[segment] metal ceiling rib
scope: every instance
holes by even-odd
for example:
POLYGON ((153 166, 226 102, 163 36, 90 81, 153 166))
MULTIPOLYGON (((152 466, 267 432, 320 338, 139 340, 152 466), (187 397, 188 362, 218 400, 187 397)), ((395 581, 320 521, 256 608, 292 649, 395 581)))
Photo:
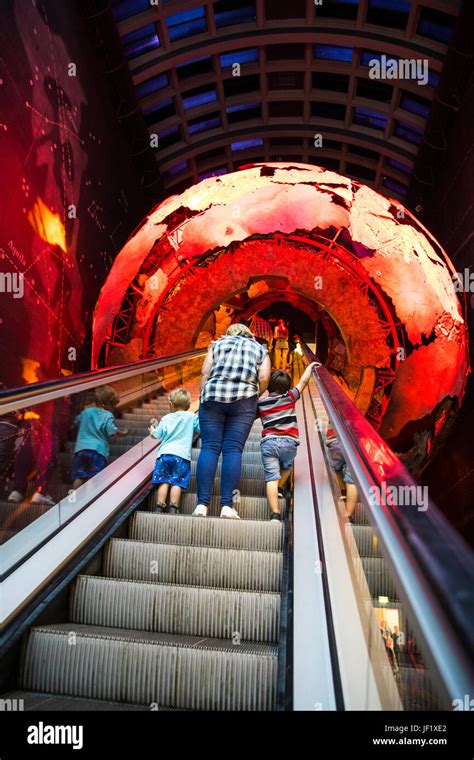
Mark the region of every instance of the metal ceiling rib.
POLYGON ((114 0, 112 7, 136 91, 150 134, 166 192, 178 192, 207 175, 227 173, 252 160, 288 160, 318 164, 360 181, 385 194, 404 200, 450 40, 460 6, 460 0, 324 0, 319 5, 312 0, 292 0, 291 10, 279 0, 224 0, 203 2, 171 0, 114 0), (424 85, 413 78, 372 78, 369 74, 379 56, 427 63, 428 82, 421 63, 416 64, 424 85))

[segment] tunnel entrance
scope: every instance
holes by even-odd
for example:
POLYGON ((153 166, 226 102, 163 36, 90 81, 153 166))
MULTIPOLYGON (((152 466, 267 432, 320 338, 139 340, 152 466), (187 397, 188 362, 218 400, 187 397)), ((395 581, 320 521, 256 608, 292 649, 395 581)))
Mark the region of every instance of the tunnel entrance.
POLYGON ((411 213, 397 201, 382 196, 355 181, 320 167, 298 164, 256 164, 225 176, 206 179, 153 209, 120 252, 101 293, 94 317, 93 367, 97 365, 103 344, 108 365, 183 352, 214 337, 211 316, 217 309, 225 319, 250 319, 253 313, 288 316, 306 331, 312 319, 322 359, 331 364, 331 329, 345 352, 339 373, 352 400, 395 451, 413 454, 420 472, 441 440, 462 400, 469 370, 467 331, 462 309, 453 282, 454 267, 440 246, 411 213), (324 338, 328 336, 326 357, 324 353, 324 338), (230 315, 219 310, 234 309, 230 315))

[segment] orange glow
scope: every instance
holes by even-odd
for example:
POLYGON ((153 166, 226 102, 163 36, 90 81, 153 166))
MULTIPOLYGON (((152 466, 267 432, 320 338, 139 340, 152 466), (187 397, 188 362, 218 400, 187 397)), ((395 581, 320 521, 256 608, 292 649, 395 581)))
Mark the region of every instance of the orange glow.
POLYGON ((22 358, 22 364, 23 368, 22 375, 22 379, 28 384, 35 383, 41 381, 38 375, 38 371, 40 367, 40 362, 32 359, 26 358, 22 358))
POLYGON ((59 246, 65 253, 67 253, 65 228, 60 219, 58 214, 53 213, 44 203, 39 196, 34 205, 27 215, 28 220, 35 231, 43 240, 53 245, 59 246))
POLYGON ((36 420, 40 419, 40 415, 35 412, 31 411, 27 411, 24 415, 24 420, 32 420, 32 419, 36 420))

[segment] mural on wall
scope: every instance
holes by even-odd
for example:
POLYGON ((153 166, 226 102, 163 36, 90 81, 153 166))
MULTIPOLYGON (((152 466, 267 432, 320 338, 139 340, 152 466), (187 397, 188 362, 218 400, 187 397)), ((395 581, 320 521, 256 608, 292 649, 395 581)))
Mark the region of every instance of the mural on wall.
POLYGON ((126 312, 128 321, 126 346, 133 347, 133 358, 176 353, 193 348, 208 316, 234 294, 250 289, 253 281, 274 275, 287 279, 289 288, 323 309, 339 328, 347 352, 343 371, 348 390, 355 400, 366 370, 370 369, 375 376, 367 416, 396 451, 404 452, 420 472, 446 431, 462 400, 469 368, 467 333, 461 305, 453 283, 453 268, 440 246, 404 207, 356 182, 316 166, 272 163, 251 165, 229 175, 207 179, 156 207, 122 249, 101 292, 94 318, 93 359, 96 363, 105 340, 113 336, 118 321, 126 312), (153 303, 143 281, 161 271, 161 286, 155 289, 153 303), (148 322, 138 321, 140 291, 147 293, 148 322), (135 306, 130 306, 130 292, 135 293, 135 306))
POLYGON ((135 181, 128 166, 124 172, 117 158, 123 145, 100 90, 91 50, 76 8, 46 0, 31 2, 9 0, 3 9, 4 37, 0 60, 0 98, 1 108, 0 143, 2 170, 0 233, 0 341, 6 361, 2 368, 0 379, 6 387, 10 387, 71 373, 87 368, 92 312, 98 291, 125 236, 125 231, 134 225, 135 215, 126 227, 135 181))

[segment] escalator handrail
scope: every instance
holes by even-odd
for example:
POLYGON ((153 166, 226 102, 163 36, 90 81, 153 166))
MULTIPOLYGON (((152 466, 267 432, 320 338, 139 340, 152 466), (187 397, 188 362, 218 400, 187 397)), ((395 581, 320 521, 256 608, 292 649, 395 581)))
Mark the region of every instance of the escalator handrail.
POLYGON ((0 415, 44 402, 52 399, 74 394, 87 389, 141 374, 205 355, 207 348, 202 348, 178 354, 148 359, 86 372, 51 380, 34 383, 19 387, 0 391, 0 415))
MULTIPOLYGON (((327 411, 330 422, 359 489, 360 500, 366 505, 374 505, 372 487, 377 488, 380 504, 367 509, 368 516, 387 553, 390 564, 402 584, 399 563, 409 561, 415 577, 425 580, 439 602, 444 619, 437 622, 446 630, 450 629, 464 653, 466 663, 471 663, 474 649, 473 625, 474 601, 474 554, 430 499, 420 499, 416 483, 400 460, 362 414, 324 366, 313 369, 313 377, 327 411), (411 487, 416 503, 408 508, 397 507, 392 498, 392 486, 397 489, 411 487)), ((317 361, 316 356, 306 344, 300 343, 307 362, 317 361)), ((411 589, 404 589, 408 597, 411 589)), ((435 630, 430 632, 436 640, 435 630)), ((424 621, 417 621, 423 627, 424 621)))

